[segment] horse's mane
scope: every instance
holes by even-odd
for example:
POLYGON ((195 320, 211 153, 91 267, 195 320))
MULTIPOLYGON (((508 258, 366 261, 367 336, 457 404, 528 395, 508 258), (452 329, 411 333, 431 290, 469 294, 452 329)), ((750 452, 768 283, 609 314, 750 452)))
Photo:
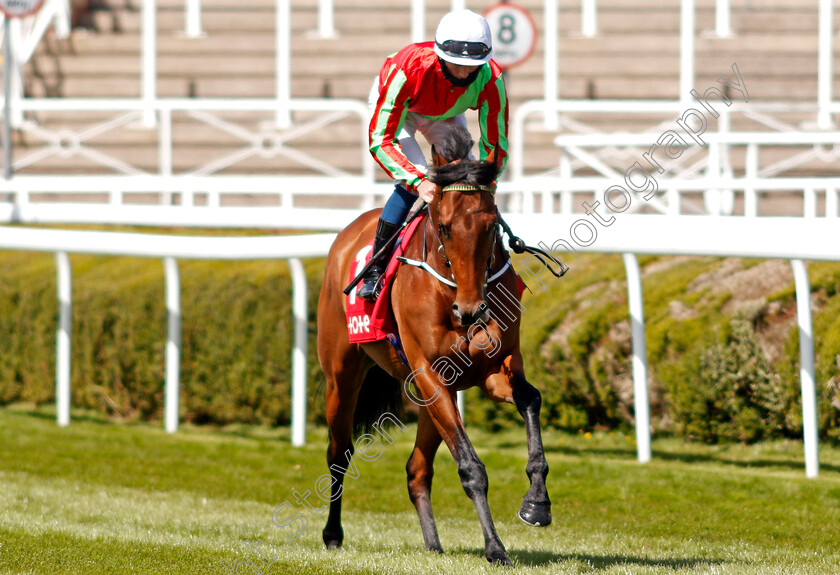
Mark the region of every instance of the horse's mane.
POLYGON ((435 145, 435 151, 447 162, 461 161, 457 163, 451 163, 429 169, 428 177, 431 182, 442 187, 457 183, 461 183, 476 186, 484 186, 491 185, 498 175, 498 167, 495 163, 481 162, 467 159, 474 142, 466 128, 456 124, 446 124, 447 134, 443 141, 435 145))

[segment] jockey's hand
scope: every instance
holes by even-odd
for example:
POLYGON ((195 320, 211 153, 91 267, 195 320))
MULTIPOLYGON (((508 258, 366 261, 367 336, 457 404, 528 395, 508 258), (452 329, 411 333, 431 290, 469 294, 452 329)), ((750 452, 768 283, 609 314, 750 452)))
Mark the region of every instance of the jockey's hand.
POLYGON ((416 188, 418 194, 421 199, 428 203, 432 202, 434 194, 437 188, 435 184, 434 184, 428 180, 423 180, 416 188))

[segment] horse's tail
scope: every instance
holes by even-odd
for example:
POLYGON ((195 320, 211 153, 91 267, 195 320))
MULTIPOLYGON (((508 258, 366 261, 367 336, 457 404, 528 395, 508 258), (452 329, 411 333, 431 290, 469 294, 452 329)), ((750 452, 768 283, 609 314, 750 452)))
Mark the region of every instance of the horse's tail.
POLYGON ((367 373, 360 390, 354 413, 353 424, 353 435, 357 436, 363 433, 370 433, 373 429, 373 424, 377 422, 382 414, 389 412, 401 420, 404 416, 401 387, 399 382, 378 366, 374 366, 367 373))

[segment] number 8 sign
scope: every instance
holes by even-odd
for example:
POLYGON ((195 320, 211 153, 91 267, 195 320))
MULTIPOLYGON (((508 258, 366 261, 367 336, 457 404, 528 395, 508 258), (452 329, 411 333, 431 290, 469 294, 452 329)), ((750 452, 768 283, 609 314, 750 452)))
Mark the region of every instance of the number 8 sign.
POLYGON ((6 17, 11 18, 25 17, 38 11, 44 0, 0 0, 0 9, 6 17))
POLYGON ((535 24, 529 12, 520 6, 506 2, 502 2, 487 9, 483 15, 487 20, 490 27, 493 40, 493 58, 502 69, 510 68, 520 64, 529 58, 533 52, 536 44, 537 33, 535 24))

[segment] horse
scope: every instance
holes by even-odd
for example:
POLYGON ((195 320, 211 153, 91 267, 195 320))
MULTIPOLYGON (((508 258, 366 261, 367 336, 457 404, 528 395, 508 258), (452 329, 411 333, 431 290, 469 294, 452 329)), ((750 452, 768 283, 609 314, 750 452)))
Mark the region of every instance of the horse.
POLYGON ((354 434, 403 397, 400 382, 406 382, 405 391, 419 407, 415 444, 406 466, 408 494, 416 509, 426 549, 443 554, 430 501, 434 458, 442 440, 455 460, 463 488, 475 505, 485 541, 484 557, 493 564, 512 565, 494 525, 488 503, 488 475, 468 436, 457 407, 456 391, 476 386, 493 401, 514 404, 524 420, 529 454, 525 471, 531 483, 517 516, 529 526, 547 526, 551 521, 551 505, 545 482, 548 473, 539 424, 541 394, 525 377, 519 334, 521 315, 519 281, 499 236, 500 217, 495 202, 495 182, 498 172, 495 150, 482 163, 468 158, 473 142, 466 129, 453 125, 445 141, 432 149, 433 163, 427 178, 438 187, 424 219, 404 250, 404 258, 426 266, 401 265, 391 283, 392 307, 408 366, 404 365, 395 347, 387 342, 349 344, 345 312, 346 300, 343 291, 357 254, 373 237, 380 210, 364 213, 339 233, 329 253, 318 306, 317 352, 326 381, 326 417, 329 429, 328 464, 332 481, 329 513, 322 535, 327 549, 342 546, 341 506, 344 474, 351 464, 354 434), (417 387, 418 397, 408 383, 417 387))

